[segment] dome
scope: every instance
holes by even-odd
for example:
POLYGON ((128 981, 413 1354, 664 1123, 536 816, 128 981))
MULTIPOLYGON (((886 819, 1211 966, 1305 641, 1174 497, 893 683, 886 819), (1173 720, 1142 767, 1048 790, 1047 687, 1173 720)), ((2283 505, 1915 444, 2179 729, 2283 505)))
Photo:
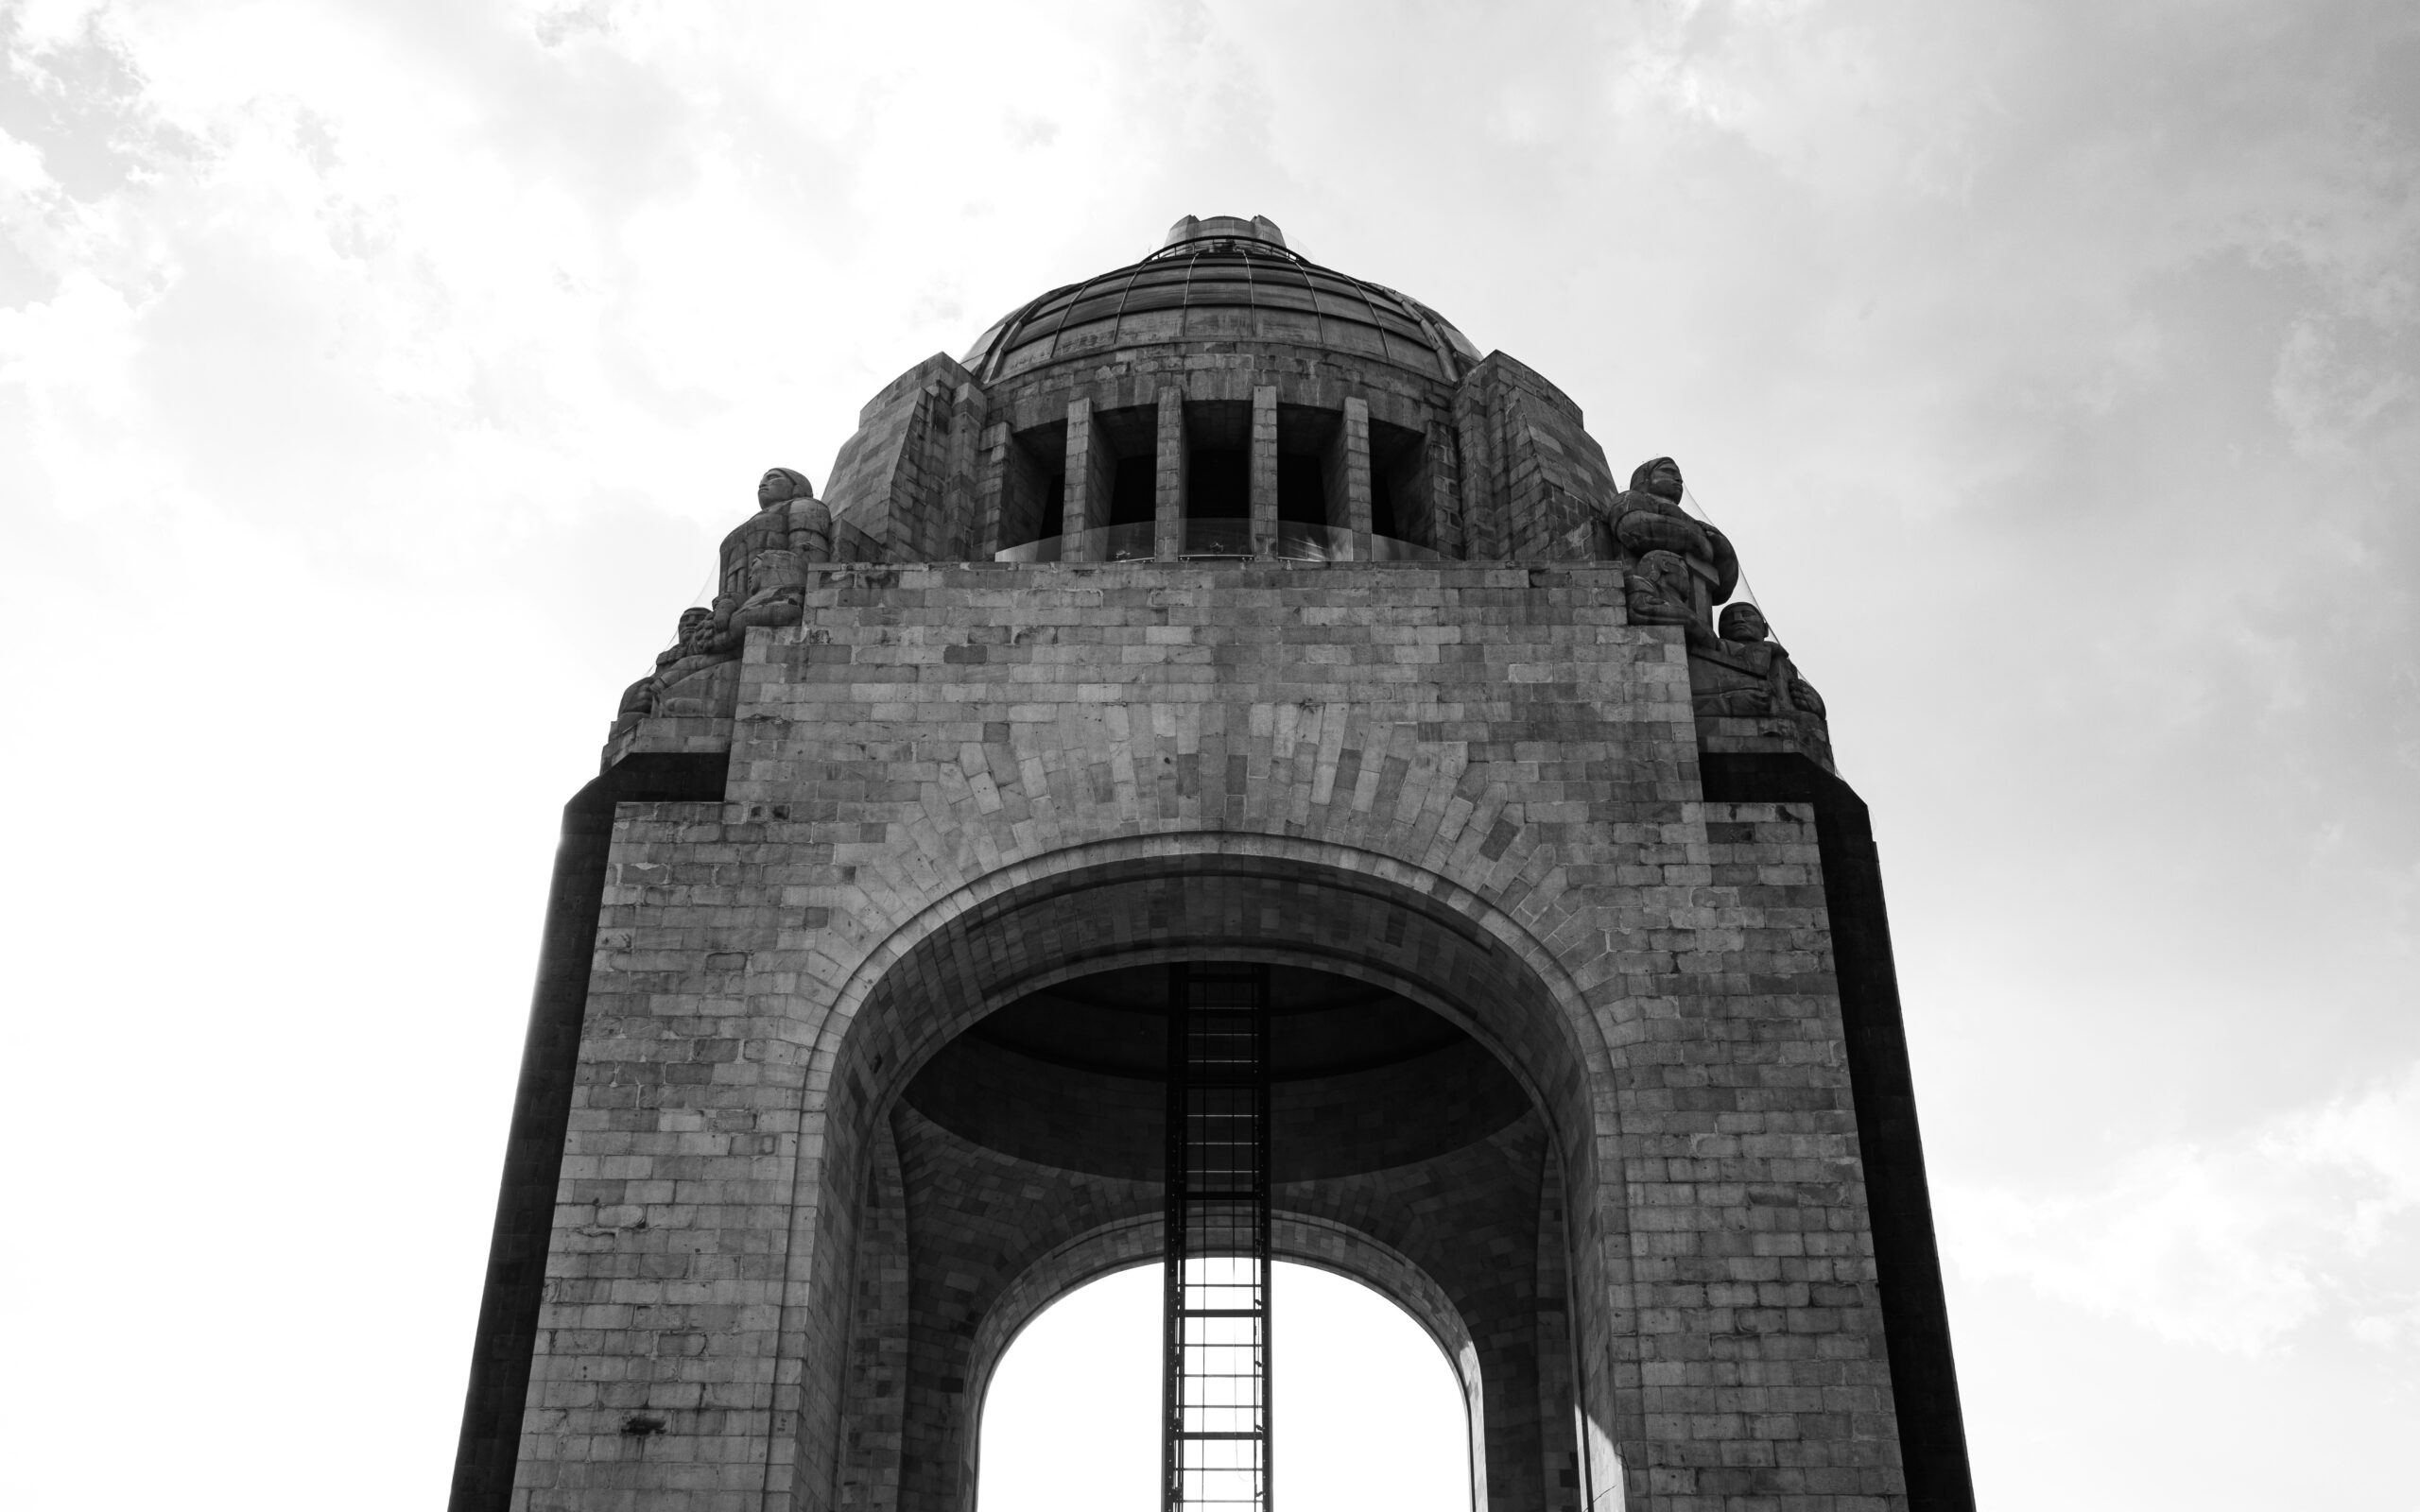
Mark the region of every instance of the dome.
POLYGON ((1175 223, 1160 249, 1133 264, 1046 293, 997 321, 961 360, 981 383, 1116 348, 1203 341, 1270 341, 1351 352, 1451 384, 1478 363, 1481 355, 1462 335, 1435 312, 1400 293, 1317 265, 1288 248, 1281 230, 1267 217, 1184 216, 1175 223))

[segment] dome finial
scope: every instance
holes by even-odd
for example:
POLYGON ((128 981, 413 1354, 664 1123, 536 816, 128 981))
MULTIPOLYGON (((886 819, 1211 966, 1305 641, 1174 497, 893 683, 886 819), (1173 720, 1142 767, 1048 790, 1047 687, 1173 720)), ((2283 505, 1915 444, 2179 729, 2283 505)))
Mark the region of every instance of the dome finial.
POLYGON ((1246 217, 1224 215, 1202 217, 1188 215, 1179 218, 1171 227, 1163 243, 1163 249, 1192 241, 1219 238, 1230 238, 1266 243, 1282 249, 1288 246, 1284 233, 1274 221, 1261 215, 1246 217))

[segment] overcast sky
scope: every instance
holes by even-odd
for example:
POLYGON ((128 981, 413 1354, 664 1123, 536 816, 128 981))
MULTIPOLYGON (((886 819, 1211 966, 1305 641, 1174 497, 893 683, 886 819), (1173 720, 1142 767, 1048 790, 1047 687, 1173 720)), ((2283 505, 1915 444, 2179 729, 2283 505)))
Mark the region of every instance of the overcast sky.
POLYGON ((782 5, 0 1, 0 596, 20 658, 0 752, 15 811, 5 864, 8 1409, 0 1499, 19 1507, 432 1507, 447 1475, 558 812, 769 464, 823 479, 859 405, 889 379, 1044 289, 1132 260, 1181 214, 1268 214, 1316 259, 1412 294, 1568 391, 1618 468, 1672 453, 1810 681, 1882 845, 1977 1472, 1985 1507, 2413 1508, 2420 1342, 2420 8, 2402 3, 1406 4, 782 5))

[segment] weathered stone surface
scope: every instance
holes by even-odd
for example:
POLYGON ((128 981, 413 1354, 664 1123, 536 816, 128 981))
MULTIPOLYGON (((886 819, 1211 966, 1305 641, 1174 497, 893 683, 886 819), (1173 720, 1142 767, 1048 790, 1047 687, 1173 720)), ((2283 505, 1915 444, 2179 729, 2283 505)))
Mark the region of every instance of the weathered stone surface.
POLYGON ((1470 555, 1524 558, 1586 558, 1600 555, 1593 522, 1617 490, 1601 448, 1582 428, 1580 407, 1533 370, 1500 352, 1493 353, 1463 380, 1451 404, 1461 452, 1465 460, 1463 509, 1470 555))
POLYGON ((1422 1320, 1456 1365, 1472 1408, 1474 1494, 1491 1510, 1968 1508, 1971 1503, 1871 833, 1831 765, 1821 704, 1760 626, 1710 624, 1729 547, 1678 512, 1678 470, 1651 507, 1619 490, 1570 402, 1510 357, 1484 358, 1410 302, 1237 304, 1292 285, 1229 278, 1202 304, 1130 309, 1142 275, 1040 301, 1079 342, 1012 315, 965 362, 931 358, 877 396, 833 472, 831 564, 797 563, 796 623, 743 625, 723 706, 665 683, 617 724, 564 877, 540 997, 549 1071, 525 1092, 516 1152, 556 1131, 561 1164, 515 1154, 491 1291, 456 1506, 959 1510, 969 1504, 982 1390, 1015 1330, 1069 1286, 1159 1253, 1157 1150, 1083 1148, 1085 1131, 1151 1144, 1152 1099, 1129 1069, 1037 1068, 959 1039, 991 1013, 1095 972, 1188 959, 1252 959, 1369 983, 1455 1025, 1454 1045, 1280 1089, 1279 1251, 1363 1279, 1422 1320), (1184 560, 1187 446, 1236 448, 1253 560, 1184 560), (1380 548, 1379 506, 1425 560, 1281 560, 1286 487, 1319 490, 1347 555, 1380 548), (1071 533, 1102 525, 1132 479, 1157 560, 1087 561, 1071 533), (1071 535, 1064 563, 958 559, 1056 520, 1071 535), (526 1283, 549 1194, 543 1298, 526 1283), (1385 1110, 1410 1101, 1437 1110, 1413 1132, 1385 1110))

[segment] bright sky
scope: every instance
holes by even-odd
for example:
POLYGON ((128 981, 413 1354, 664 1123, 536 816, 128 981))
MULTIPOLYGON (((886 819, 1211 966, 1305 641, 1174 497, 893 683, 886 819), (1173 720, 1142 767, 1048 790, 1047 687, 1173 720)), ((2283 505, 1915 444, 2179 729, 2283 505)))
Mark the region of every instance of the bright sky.
MULTIPOLYGON (((1273 1269, 1271 1339, 1272 1469, 1277 1505, 1310 1509, 1470 1512, 1468 1425, 1459 1379, 1441 1348, 1408 1315, 1370 1288, 1328 1273, 1281 1261, 1273 1269)), ((1033 1320, 1003 1356, 987 1397, 980 1439, 979 1512, 1155 1512, 1161 1451, 1160 1268, 1148 1265, 1113 1274, 1071 1293, 1033 1320)))
MULTIPOLYGON (((1674 454, 1812 682, 1883 847, 1979 1483, 1987 1507, 2420 1507, 2407 1455, 2420 1370, 2420 10, 2399 0, 1876 3, 959 5, 0 0, 0 608, 25 658, 0 748, 16 811, 1 877, 13 1201, 0 1234, 10 1507, 427 1508, 443 1494, 559 806, 772 463, 822 479, 860 404, 888 379, 1043 289, 1134 258, 1180 214, 1269 214, 1318 259, 1413 294, 1569 391, 1617 465, 1674 454)), ((1122 1341, 1149 1310, 1091 1314, 1122 1341)))

